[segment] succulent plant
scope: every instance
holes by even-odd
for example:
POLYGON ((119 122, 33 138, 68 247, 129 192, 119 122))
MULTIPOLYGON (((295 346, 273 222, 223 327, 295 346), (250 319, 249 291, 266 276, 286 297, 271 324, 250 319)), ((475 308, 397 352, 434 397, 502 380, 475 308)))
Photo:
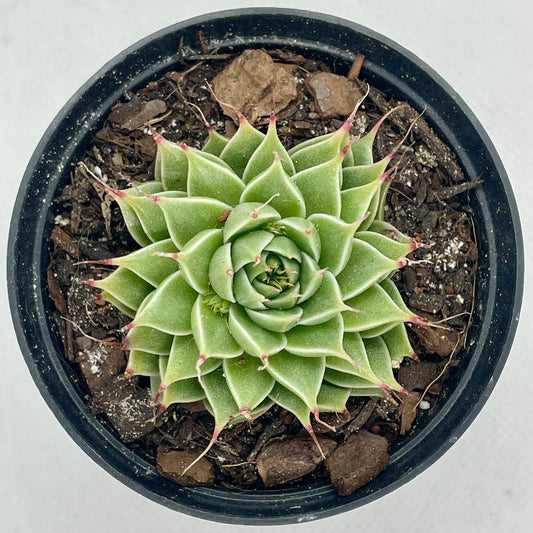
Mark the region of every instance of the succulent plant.
POLYGON ((403 358, 414 356, 404 323, 425 321, 407 308, 390 276, 407 263, 406 256, 420 245, 383 220, 384 199, 393 169, 387 169, 395 151, 376 163, 372 156, 373 141, 385 115, 365 136, 349 139, 354 112, 339 130, 311 139, 287 150, 279 140, 273 115, 265 134, 257 130, 240 113, 238 130, 230 140, 210 128, 208 140, 202 150, 168 141, 153 131, 157 147, 155 179, 125 190, 105 189, 118 202, 128 229, 141 248, 125 256, 102 261, 118 267, 110 276, 90 283, 103 291, 98 296, 112 303, 131 318, 123 348, 130 351, 126 374, 150 376, 155 397, 163 409, 172 403, 202 400, 215 419, 215 429, 207 451, 224 427, 235 421, 257 417, 275 403, 294 413, 319 446, 311 424, 311 414, 320 423, 320 412, 342 412, 350 395, 385 395, 402 389, 393 376, 393 369, 403 358))

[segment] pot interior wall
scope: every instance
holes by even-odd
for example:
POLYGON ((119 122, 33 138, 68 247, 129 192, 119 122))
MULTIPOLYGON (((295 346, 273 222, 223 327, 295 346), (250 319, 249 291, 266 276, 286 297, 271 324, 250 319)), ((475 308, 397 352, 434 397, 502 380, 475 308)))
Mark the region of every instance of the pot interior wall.
POLYGON ((392 490, 427 467, 453 443, 477 413, 500 372, 512 339, 521 296, 521 245, 516 209, 504 170, 487 136, 463 102, 440 78, 416 57, 367 29, 338 19, 285 10, 224 12, 218 17, 208 16, 172 26, 139 43, 113 60, 82 87, 53 122, 30 161, 21 189, 11 231, 10 251, 14 264, 10 279, 10 297, 19 310, 18 337, 32 374, 49 405, 80 446, 112 474, 145 495, 172 508, 208 519, 244 523, 281 523, 312 519, 356 507, 392 490), (340 497, 327 482, 280 491, 250 491, 235 495, 221 488, 183 488, 159 476, 154 466, 119 442, 111 428, 88 413, 85 406, 87 391, 63 357, 61 341, 54 326, 46 286, 46 271, 49 254, 47 242, 53 223, 49 207, 55 194, 69 181, 69 173, 91 142, 92 136, 100 128, 112 105, 128 90, 135 90, 179 65, 178 46, 182 38, 185 53, 201 53, 195 35, 200 28, 222 52, 250 47, 289 48, 304 55, 326 61, 337 73, 346 74, 357 52, 366 56, 361 77, 400 100, 407 100, 420 111, 425 109, 425 119, 457 154, 468 179, 482 178, 485 182, 471 196, 480 255, 474 315, 468 343, 458 366, 447 381, 436 413, 419 423, 408 439, 402 439, 394 446, 390 466, 378 478, 349 497, 340 497))

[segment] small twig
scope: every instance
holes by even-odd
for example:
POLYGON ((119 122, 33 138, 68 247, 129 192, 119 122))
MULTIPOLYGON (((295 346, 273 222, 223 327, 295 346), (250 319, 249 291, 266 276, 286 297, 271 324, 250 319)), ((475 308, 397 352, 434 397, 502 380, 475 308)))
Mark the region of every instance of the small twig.
POLYGON ((347 76, 350 79, 358 79, 360 74, 360 73, 365 57, 363 54, 358 53, 355 58, 347 76))

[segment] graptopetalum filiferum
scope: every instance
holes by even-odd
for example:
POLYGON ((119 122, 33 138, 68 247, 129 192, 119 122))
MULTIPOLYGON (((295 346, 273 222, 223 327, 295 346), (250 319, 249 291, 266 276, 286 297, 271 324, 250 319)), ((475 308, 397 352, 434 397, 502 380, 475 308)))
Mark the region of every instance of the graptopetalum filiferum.
POLYGON ((320 412, 342 412, 350 396, 381 395, 403 390, 394 378, 393 369, 405 357, 414 357, 404 323, 426 321, 407 308, 390 276, 408 262, 405 256, 421 245, 383 220, 385 198, 393 168, 387 168, 396 150, 378 162, 373 161, 372 148, 376 134, 386 115, 363 137, 349 138, 355 110, 339 130, 311 139, 287 150, 279 140, 273 114, 265 134, 254 128, 241 113, 238 131, 229 140, 210 128, 208 140, 202 150, 171 142, 152 132, 157 145, 155 179, 125 190, 105 189, 118 202, 128 230, 141 248, 126 256, 102 261, 118 267, 109 277, 89 283, 103 291, 98 295, 131 317, 123 347, 130 352, 126 374, 150 376, 155 397, 163 410, 171 404, 202 400, 215 419, 215 429, 205 455, 223 428, 234 422, 259 416, 275 403, 295 414, 321 449, 311 425, 311 413, 320 424, 320 412))

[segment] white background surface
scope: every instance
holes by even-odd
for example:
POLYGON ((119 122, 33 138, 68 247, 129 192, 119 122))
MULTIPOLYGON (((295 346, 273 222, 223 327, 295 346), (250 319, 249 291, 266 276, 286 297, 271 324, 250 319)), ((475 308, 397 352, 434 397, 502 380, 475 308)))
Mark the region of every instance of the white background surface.
MULTIPOLYGON (((532 152, 531 95, 533 91, 532 38, 533 3, 528 0, 429 0, 271 1, 270 6, 309 9, 347 18, 392 38, 427 62, 449 82, 478 116, 499 152, 510 177, 521 212, 527 258, 531 255, 532 152)), ((0 196, 4 203, 0 210, 2 258, 5 251, 11 210, 23 171, 38 140, 67 99, 103 64, 137 40, 168 25, 207 12, 233 7, 252 7, 258 2, 109 0, 77 2, 66 0, 0 0, 1 110, 0 146, 1 154, 0 196)), ((309 533, 325 530, 395 531, 415 533, 533 531, 532 487, 531 344, 527 334, 533 319, 531 283, 527 280, 521 323, 507 366, 490 400, 464 436, 433 466, 401 489, 369 505, 333 518, 298 526, 299 531, 309 533)), ((0 409, 0 530, 7 532, 100 532, 183 531, 192 532, 233 531, 235 527, 210 523, 173 512, 134 493, 102 470, 78 448, 55 419, 35 388, 16 343, 8 309, 4 280, 1 285, 2 377, 0 409)), ((291 526, 265 528, 255 527, 253 531, 287 531, 291 526)), ((1 259, 2 279, 6 267, 1 259)))

